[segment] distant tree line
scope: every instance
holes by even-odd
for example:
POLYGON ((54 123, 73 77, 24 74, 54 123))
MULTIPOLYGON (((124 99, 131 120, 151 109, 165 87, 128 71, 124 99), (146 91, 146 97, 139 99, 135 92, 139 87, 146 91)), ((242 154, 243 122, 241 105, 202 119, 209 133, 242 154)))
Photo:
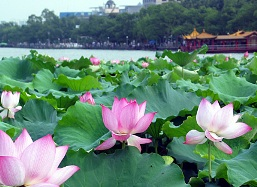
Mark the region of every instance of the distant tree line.
POLYGON ((54 14, 54 12, 47 9, 43 10, 40 16, 33 15, 29 16, 26 25, 19 25, 13 22, 5 22, 0 25, 0 42, 4 42, 15 45, 24 42, 36 44, 39 43, 46 43, 77 42, 83 44, 95 42, 118 43, 129 43, 133 40, 139 43, 147 43, 150 41, 156 41, 160 43, 171 41, 179 40, 183 34, 190 34, 195 27, 200 33, 204 28, 208 33, 215 34, 222 34, 233 33, 239 30, 257 30, 257 0, 184 0, 179 3, 174 1, 160 5, 151 6, 146 9, 142 8, 139 13, 130 14, 126 13, 118 14, 111 14, 107 16, 91 16, 87 19, 72 17, 60 18, 54 14))

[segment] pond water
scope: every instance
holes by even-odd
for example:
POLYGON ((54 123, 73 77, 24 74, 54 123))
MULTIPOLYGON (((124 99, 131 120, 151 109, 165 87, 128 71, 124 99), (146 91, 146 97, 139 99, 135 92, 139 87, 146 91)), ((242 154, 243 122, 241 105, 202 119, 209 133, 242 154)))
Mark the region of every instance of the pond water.
MULTIPOLYGON (((134 50, 111 50, 79 49, 35 49, 40 54, 44 55, 48 55, 56 59, 60 58, 61 57, 67 57, 70 59, 78 59, 82 56, 89 58, 91 56, 93 56, 105 61, 112 60, 129 60, 133 59, 135 61, 143 57, 148 57, 152 59, 156 58, 155 57, 156 51, 134 50)), ((3 57, 21 57, 27 55, 29 55, 31 49, 27 48, 0 48, 0 59, 3 57)), ((240 60, 243 55, 243 53, 227 53, 226 56, 230 56, 240 60)), ((212 56, 216 54, 206 54, 204 55, 198 55, 201 57, 212 56)), ((250 52, 249 57, 251 57, 254 55, 250 52)))

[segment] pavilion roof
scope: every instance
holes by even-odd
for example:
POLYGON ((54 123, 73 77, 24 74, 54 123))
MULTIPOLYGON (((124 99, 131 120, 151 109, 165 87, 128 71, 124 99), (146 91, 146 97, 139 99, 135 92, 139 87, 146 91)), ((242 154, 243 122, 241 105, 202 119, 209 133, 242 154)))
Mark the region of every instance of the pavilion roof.
POLYGON ((190 40, 191 39, 209 39, 216 38, 216 36, 208 33, 203 29, 202 33, 198 33, 196 30, 196 29, 195 27, 192 33, 188 35, 184 35, 183 38, 186 39, 190 40))
POLYGON ((250 36, 254 34, 255 35, 257 35, 257 32, 255 31, 238 31, 232 34, 224 35, 218 35, 216 39, 217 40, 224 40, 228 39, 226 40, 235 39, 245 39, 245 38, 250 36))

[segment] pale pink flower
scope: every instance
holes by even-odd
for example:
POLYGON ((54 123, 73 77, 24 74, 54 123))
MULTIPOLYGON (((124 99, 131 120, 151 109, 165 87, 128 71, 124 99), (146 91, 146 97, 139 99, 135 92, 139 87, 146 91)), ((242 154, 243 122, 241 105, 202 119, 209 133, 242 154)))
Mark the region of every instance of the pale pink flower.
POLYGON ((95 65, 95 66, 100 64, 100 60, 99 59, 95 57, 91 57, 90 60, 93 65, 95 65))
POLYGON ((94 150, 103 150, 108 149, 114 146, 117 141, 123 142, 127 142, 129 146, 136 146, 141 152, 141 144, 151 143, 151 140, 146 138, 142 138, 133 134, 145 132, 150 125, 154 117, 155 112, 145 114, 146 105, 146 101, 140 104, 138 104, 136 100, 132 100, 128 102, 126 98, 122 98, 120 101, 116 96, 111 110, 102 104, 102 115, 104 124, 106 128, 110 130, 112 134, 112 137, 108 139, 96 148, 94 150))
POLYGON ((244 58, 248 58, 249 56, 249 54, 247 50, 244 54, 244 58))
POLYGON ((62 61, 67 61, 71 60, 67 57, 63 57, 65 56, 61 57, 57 60, 62 61))
POLYGON ((26 129, 23 130, 19 137, 13 142, 11 138, 3 131, 0 130, 0 167, 0 184, 7 186, 22 186, 41 187, 45 186, 50 187, 57 187, 62 184, 76 172, 80 169, 76 166, 71 165, 62 168, 58 168, 68 149, 68 146, 62 146, 56 147, 51 135, 47 135, 33 142, 31 138, 26 129))
POLYGON ((86 92, 84 95, 80 96, 80 101, 84 103, 86 102, 92 105, 95 105, 95 102, 90 92, 86 92))
POLYGON ((227 55, 225 58, 225 61, 229 61, 229 57, 227 55))
POLYGON ((120 62, 120 60, 112 60, 112 62, 110 63, 115 64, 119 64, 120 62))
POLYGON ((149 63, 145 62, 143 62, 142 65, 143 68, 145 68, 149 66, 149 63))
POLYGON ((213 142, 216 147, 222 151, 228 154, 232 154, 232 150, 227 144, 223 142, 223 138, 228 139, 233 139, 243 135, 253 129, 246 124, 241 122, 237 122, 241 115, 233 115, 233 105, 229 104, 221 108, 217 100, 212 105, 207 99, 202 99, 197 112, 196 118, 198 125, 202 128, 204 132, 200 132, 196 130, 192 130, 188 132, 186 136, 186 140, 183 144, 200 144, 205 143, 208 139, 213 142))
POLYGON ((19 102, 20 96, 20 92, 15 92, 14 94, 10 91, 3 91, 1 95, 1 99, 2 107, 0 107, 0 110, 4 110, 0 113, 0 115, 2 118, 3 119, 7 117, 12 118, 14 118, 15 113, 23 108, 21 106, 17 106, 19 102))

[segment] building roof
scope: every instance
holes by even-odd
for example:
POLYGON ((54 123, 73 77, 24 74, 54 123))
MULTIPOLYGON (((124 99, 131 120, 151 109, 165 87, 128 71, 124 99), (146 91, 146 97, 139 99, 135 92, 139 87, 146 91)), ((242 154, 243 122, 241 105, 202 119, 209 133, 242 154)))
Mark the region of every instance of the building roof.
POLYGON ((203 29, 202 33, 197 32, 196 28, 195 27, 192 33, 188 35, 184 35, 183 38, 186 39, 190 40, 191 39, 209 39, 216 38, 216 36, 208 33, 204 31, 206 30, 204 29, 203 29))
POLYGON ((202 32, 202 33, 196 36, 197 39, 209 39, 216 38, 216 36, 208 33, 204 31, 206 30, 204 28, 202 32))
POLYGON ((224 40, 242 39, 244 39, 252 35, 257 35, 257 31, 238 31, 232 34, 224 35, 213 35, 208 33, 203 29, 202 33, 198 33, 196 30, 196 28, 195 27, 192 33, 188 35, 184 35, 183 38, 187 40, 202 39, 207 39, 224 40))
POLYGON ((218 35, 216 39, 217 40, 224 40, 228 39, 226 40, 235 39, 245 39, 245 38, 250 36, 253 35, 257 35, 257 32, 255 31, 238 31, 232 34, 224 35, 218 35))

